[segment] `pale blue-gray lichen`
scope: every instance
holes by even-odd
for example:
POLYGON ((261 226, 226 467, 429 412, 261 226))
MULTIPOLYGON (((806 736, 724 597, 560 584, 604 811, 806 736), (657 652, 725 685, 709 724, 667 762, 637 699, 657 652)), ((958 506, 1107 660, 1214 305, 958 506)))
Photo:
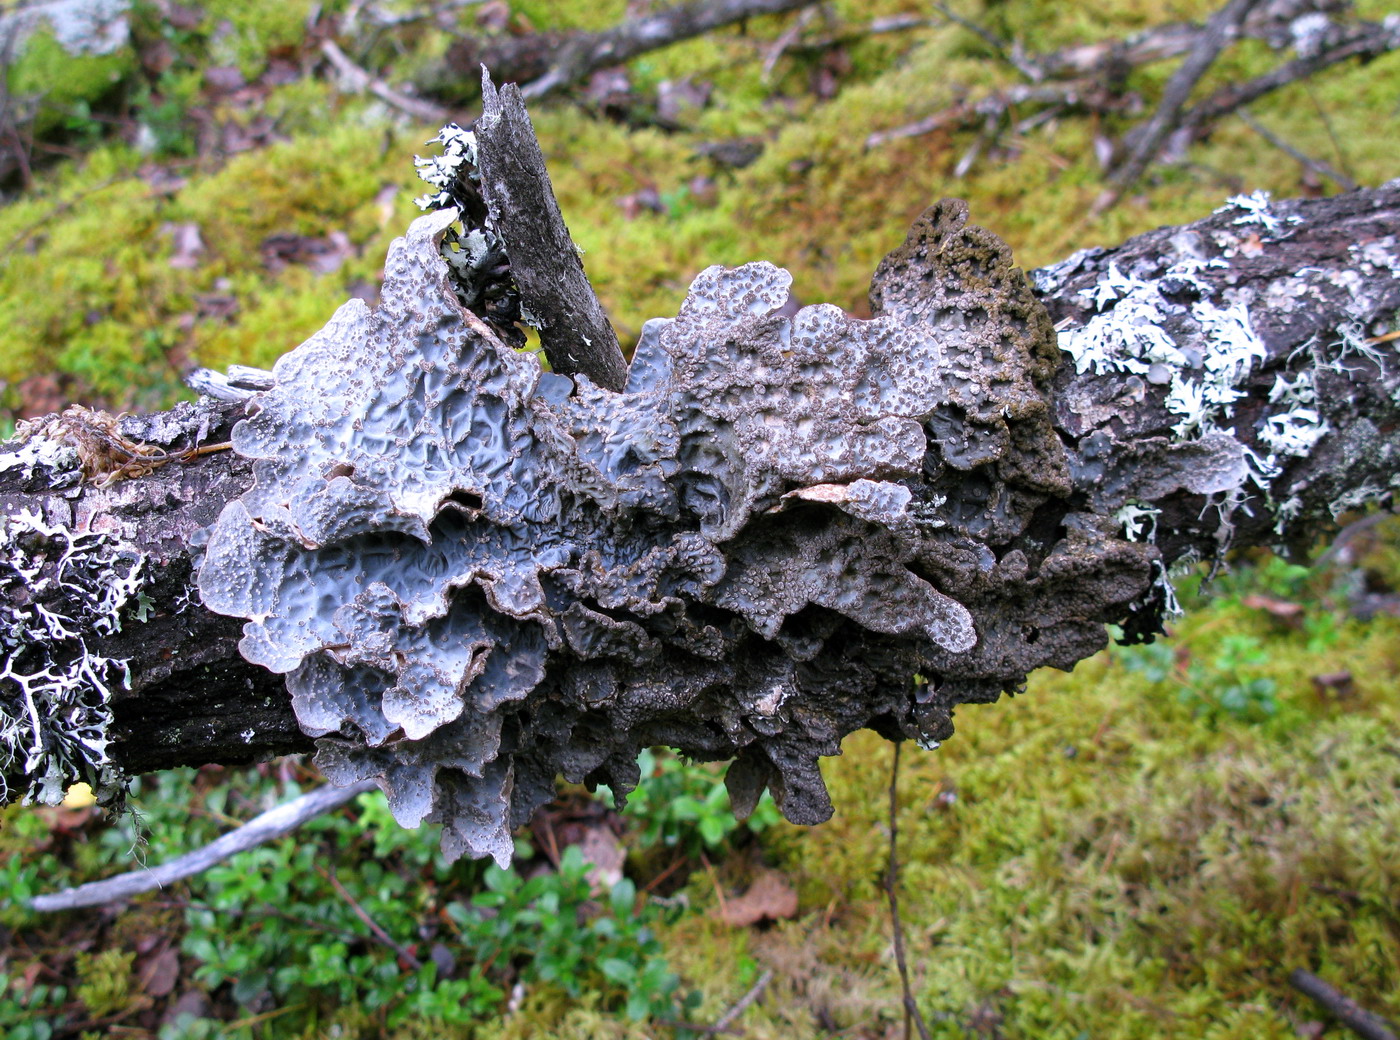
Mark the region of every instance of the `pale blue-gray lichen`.
POLYGON ((556 775, 631 790, 640 748, 666 743, 704 760, 735 758, 727 780, 740 813, 768 786, 791 820, 816 823, 831 812, 817 761, 857 727, 933 743, 948 735, 955 704, 993 699, 1045 663, 1067 667, 1104 642, 1102 622, 1148 587, 1152 553, 1122 539, 1112 520, 1074 512, 1064 450, 1049 421, 1048 386, 1058 360, 1048 319, 998 240, 966 223, 958 203, 929 211, 875 275, 872 321, 821 305, 784 316, 790 276, 765 262, 703 271, 674 319, 648 322, 622 393, 544 372, 459 304, 437 244, 457 213, 422 216, 391 249, 380 307, 351 301, 316 335, 276 364, 276 382, 233 433, 234 450, 255 460, 255 487, 226 508, 212 531, 198 583, 209 608, 248 619, 241 648, 248 659, 285 674, 301 726, 319 740, 321 767, 339 784, 374 776, 401 823, 442 820, 447 851, 509 859, 512 829, 552 795, 556 775))

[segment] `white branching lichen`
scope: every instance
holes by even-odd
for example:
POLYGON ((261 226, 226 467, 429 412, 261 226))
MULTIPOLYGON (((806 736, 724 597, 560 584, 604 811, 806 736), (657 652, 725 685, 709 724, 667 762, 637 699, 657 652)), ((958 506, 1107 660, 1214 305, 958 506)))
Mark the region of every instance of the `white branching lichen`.
POLYGON ((145 561, 142 554, 109 534, 72 531, 27 510, 0 520, 0 644, 5 654, 0 676, 0 763, 6 776, 16 775, 19 762, 28 784, 26 799, 57 805, 69 784, 84 780, 104 798, 120 794, 121 779, 108 753, 111 693, 117 684, 130 682, 126 662, 93 652, 88 640, 120 631, 124 614, 141 603, 145 561))
POLYGON ((415 202, 421 210, 430 211, 455 206, 453 186, 464 166, 469 170, 474 170, 477 163, 475 134, 451 122, 427 143, 443 145, 443 155, 425 158, 415 155, 414 162, 419 178, 438 190, 416 198, 415 202))
POLYGON ((1160 508, 1134 500, 1121 507, 1115 514, 1115 519, 1122 525, 1124 537, 1131 541, 1154 541, 1157 519, 1161 513, 1160 508))
POLYGON ((1243 214, 1233 222, 1237 225, 1252 225, 1260 227, 1267 236, 1278 236, 1290 226, 1301 222, 1301 218, 1293 215, 1281 217, 1271 210, 1272 199, 1270 193, 1263 190, 1257 190, 1247 195, 1242 194, 1230 197, 1224 206, 1217 209, 1215 213, 1224 213, 1235 209, 1242 210, 1243 214))

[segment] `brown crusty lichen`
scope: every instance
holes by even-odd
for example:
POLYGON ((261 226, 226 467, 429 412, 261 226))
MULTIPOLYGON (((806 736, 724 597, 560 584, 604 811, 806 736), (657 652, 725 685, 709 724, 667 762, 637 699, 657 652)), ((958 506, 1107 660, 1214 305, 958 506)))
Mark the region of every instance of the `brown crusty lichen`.
POLYGON ((555 776, 631 790, 640 748, 665 743, 703 760, 734 758, 729 788, 741 813, 769 786, 790 820, 817 823, 832 812, 817 762, 861 726, 930 743, 948 736, 955 704, 994 699, 1042 664, 1068 666, 1103 642, 1102 623, 1148 587, 1151 553, 1073 509, 1065 453, 1049 422, 1048 384, 1057 363, 1052 329, 1004 246, 949 201, 931 209, 876 274, 869 322, 823 304, 784 315, 790 276, 765 262, 703 271, 675 318, 649 322, 622 393, 543 372, 533 356, 511 350, 457 301, 436 243, 457 214, 452 209, 420 218, 390 251, 381 306, 346 303, 325 329, 277 363, 275 385, 234 433, 234 450, 256 460, 256 486, 226 508, 213 530, 198 583, 210 609, 246 618, 243 655, 286 676, 300 724, 319 740, 321 765, 336 782, 375 777, 401 823, 442 820, 447 851, 510 858, 510 830, 552 795, 555 776))

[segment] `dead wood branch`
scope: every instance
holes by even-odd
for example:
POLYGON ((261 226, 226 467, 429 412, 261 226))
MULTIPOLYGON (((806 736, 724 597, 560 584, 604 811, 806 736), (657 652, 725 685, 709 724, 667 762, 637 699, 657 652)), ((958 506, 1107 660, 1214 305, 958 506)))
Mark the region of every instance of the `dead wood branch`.
POLYGON ((538 33, 529 35, 462 39, 449 50, 443 66, 430 72, 426 78, 437 92, 447 96, 463 96, 462 83, 475 82, 479 68, 485 64, 499 81, 519 84, 523 98, 534 100, 582 82, 595 71, 622 64, 638 56, 752 18, 789 12, 812 5, 817 0, 693 0, 625 21, 611 29, 593 33, 538 33))
POLYGON ((1302 55, 1265 74, 1240 84, 1232 84, 1222 88, 1186 112, 1180 120, 1181 126, 1196 136, 1202 135, 1219 119, 1285 86, 1302 81, 1326 68, 1351 60, 1367 62, 1400 49, 1400 19, 1392 19, 1383 24, 1363 23, 1342 33, 1337 41, 1323 46, 1314 53, 1302 55))
POLYGON ((205 846, 153 868, 136 870, 110 878, 35 897, 29 905, 39 912, 57 912, 118 902, 199 874, 228 858, 288 834, 312 819, 334 810, 375 787, 369 781, 346 787, 324 786, 265 812, 205 846))
POLYGON ((333 40, 327 39, 321 42, 321 50, 351 91, 372 94, 391 106, 418 120, 428 124, 437 125, 450 121, 451 113, 445 108, 425 99, 412 97, 394 89, 353 62, 333 40))
MULTIPOLYGON (((1027 55, 991 35, 986 29, 945 11, 949 17, 987 42, 1000 59, 1030 83, 994 90, 977 99, 962 99, 937 112, 905 125, 869 134, 865 147, 873 148, 892 140, 983 123, 983 137, 964 158, 975 155, 985 141, 988 114, 1003 117, 1014 105, 1039 105, 1048 116, 1066 108, 1106 113, 1121 112, 1139 101, 1122 90, 1128 73, 1145 64, 1186 54, 1186 58, 1170 79, 1161 101, 1148 121, 1130 131, 1113 151, 1109 177, 1111 186, 1095 204, 1101 210, 1114 204, 1167 149, 1206 136, 1220 119, 1285 86, 1303 81, 1328 67, 1352 60, 1366 62, 1400 49, 1400 20, 1346 24, 1321 19, 1322 28, 1312 36, 1294 38, 1290 11, 1256 0, 1233 0, 1203 26, 1182 22, 1157 27, 1124 39, 1100 41, 1042 55, 1027 55), (1226 45, 1241 37, 1261 39, 1276 49, 1296 47, 1299 56, 1254 79, 1221 88, 1192 107, 1186 102, 1226 45)), ((1314 171, 1348 188, 1355 183, 1345 174, 1300 153, 1260 127, 1255 127, 1266 139, 1314 171)))
MULTIPOLYGON (((1213 555, 1225 536, 1236 546, 1308 540, 1331 522, 1337 510, 1386 495, 1400 471, 1400 367, 1387 340, 1400 300, 1400 282, 1393 277, 1393 229, 1400 221, 1400 182, 1333 198, 1273 204, 1266 213, 1234 206, 1189 226, 1160 229, 1112 249, 1086 251, 1034 275, 1040 298, 1061 330, 1062 347, 1105 331, 1124 292, 1164 308, 1157 326, 1183 355, 1207 356, 1214 347, 1196 314, 1222 314, 1227 300, 1253 300, 1249 326, 1264 354, 1250 369, 1230 422, 1260 453, 1267 449, 1258 439, 1275 410, 1268 399, 1278 376, 1294 381, 1304 372, 1315 384, 1317 417, 1329 431, 1232 502, 1186 490, 1161 468, 1182 418, 1166 406, 1168 387, 1156 378, 1062 362, 1052 390, 1053 421, 1061 439, 1087 460, 1077 479, 1091 500, 1107 485, 1132 487, 1140 509, 1155 510, 1156 550, 1163 562, 1213 555), (1193 259, 1191 279, 1172 273, 1183 259, 1193 259), (1273 234, 1258 221, 1275 221, 1273 234)), ((0 454, 0 513, 13 517, 28 513, 73 530, 109 532, 146 556, 151 576, 143 619, 131 618, 119 632, 88 633, 92 652, 128 663, 130 682, 113 691, 112 755, 128 774, 187 764, 247 762, 313 746, 293 715, 282 676, 247 663, 236 649, 242 623, 202 607, 190 577, 202 551, 198 535, 253 482, 251 460, 226 451, 198 455, 108 487, 58 482, 43 468, 13 464, 14 447, 0 454)), ((207 404, 121 421, 122 436, 174 455, 227 440, 242 408, 207 404)), ((7 769, 11 791, 22 790, 22 761, 7 769)))
POLYGON ((507 83, 498 93, 486 71, 482 72, 483 114, 476 124, 477 155, 481 173, 481 189, 510 259, 511 273, 524 305, 539 323, 540 341, 554 371, 566 375, 583 373, 599 386, 620 391, 626 380, 626 363, 612 326, 586 277, 578 251, 567 230, 555 198, 542 153, 518 87, 507 83))
POLYGON ((1317 976, 1303 969, 1295 969, 1287 979, 1292 987, 1312 999, 1363 1040, 1396 1040, 1396 1034, 1384 1020, 1359 1005, 1353 1000, 1317 976))
POLYGON ((1222 51, 1234 38, 1246 15, 1259 0, 1232 0, 1211 17, 1186 59, 1170 78, 1159 106, 1147 123, 1131 132, 1125 142, 1126 157, 1109 175, 1115 187, 1112 197, 1114 200, 1135 183, 1158 154, 1168 137, 1180 123, 1182 109, 1192 91, 1222 51))

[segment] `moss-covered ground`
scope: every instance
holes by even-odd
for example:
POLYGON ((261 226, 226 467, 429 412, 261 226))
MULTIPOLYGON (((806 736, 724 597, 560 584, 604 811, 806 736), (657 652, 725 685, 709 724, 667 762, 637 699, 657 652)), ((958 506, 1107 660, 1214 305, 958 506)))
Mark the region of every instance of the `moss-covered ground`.
MULTIPOLYGON (((1264 556, 1197 596, 1167 642, 1105 652, 1068 674, 1038 674, 1025 695, 958 713, 958 734, 936 753, 905 752, 900 783, 902 912, 915 992, 935 1037, 1280 1038, 1342 1033, 1285 982, 1292 968, 1311 969, 1378 1012, 1400 1021, 1400 621, 1348 616, 1347 582, 1394 590, 1400 579, 1391 532, 1358 561, 1311 576, 1264 556), (1300 604, 1301 615, 1279 619, 1263 601, 1300 604)), ((749 1037, 905 1035, 884 895, 890 746, 861 733, 826 768, 837 816, 822 828, 732 829, 713 773, 656 765, 658 796, 611 820, 630 849, 629 878, 645 895, 602 915, 567 869, 525 893, 469 864, 443 865, 428 834, 397 833, 374 798, 218 871, 113 912, 40 920, 22 907, 31 892, 177 854, 309 781, 299 764, 145 780, 144 851, 132 820, 113 828, 93 810, 6 809, 0 843, 0 1029, 6 1036, 642 1037, 680 1035, 666 1017, 711 1023, 769 968, 775 977, 738 1022, 749 1037), (726 925, 714 914, 765 867, 798 892, 798 915, 761 928, 726 925), (516 945, 487 934, 492 919, 512 924, 516 945), (366 916, 414 961, 369 931, 366 916)), ((411 156, 435 130, 316 76, 306 19, 344 4, 208 2, 175 23, 138 3, 137 50, 94 60, 56 56, 49 39, 16 58, 7 82, 16 94, 51 88, 40 132, 60 128, 54 155, 0 209, 0 426, 66 399, 143 409, 175 400, 192 365, 267 364, 319 327, 350 293, 373 293, 386 247, 415 214, 411 156), (243 88, 213 91, 210 69, 237 69, 243 88), (157 72, 149 53, 159 40, 174 57, 157 72)), ((565 217, 625 345, 649 317, 673 313, 691 277, 706 265, 768 258, 793 270, 797 295, 863 313, 868 275, 918 211, 943 194, 968 198, 974 219, 1004 236, 1026 267, 1211 211, 1231 192, 1263 188, 1289 196, 1334 190, 1233 118, 1102 215, 1089 215, 1103 186, 1094 145, 1142 116, 1066 112, 1021 134, 1003 133, 959 176, 981 127, 951 128, 866 148, 866 138, 1016 82, 977 35, 944 25, 852 38, 838 47, 773 49, 793 19, 765 19, 639 58, 628 69, 642 109, 664 80, 712 84, 709 101, 664 130, 642 113, 621 122, 567 96, 533 109, 565 217), (734 137, 763 143, 758 159, 738 170, 698 153, 698 147, 734 137)), ((1366 185, 1395 177, 1400 58, 1341 67, 1253 105, 1253 118, 1366 185)), ((1115 0, 1079 9, 1043 0, 1006 0, 963 11, 1034 53, 1209 14, 1210 2, 1115 0)), ((363 38, 355 56, 399 84, 442 54, 446 38, 427 21, 363 38)), ((604 28, 624 15, 622 1, 511 4, 516 26, 604 28)), ((924 5, 836 0, 802 30, 811 39, 924 5)), ((1213 68, 1199 91, 1258 73, 1280 59, 1260 43, 1243 43, 1213 68)), ((1126 87, 1153 105, 1173 63, 1132 71, 1126 87)), ((520 839, 536 864, 552 857, 538 832, 520 839)), ((1361 0, 1360 13, 1381 18, 1385 2, 1361 0)))

